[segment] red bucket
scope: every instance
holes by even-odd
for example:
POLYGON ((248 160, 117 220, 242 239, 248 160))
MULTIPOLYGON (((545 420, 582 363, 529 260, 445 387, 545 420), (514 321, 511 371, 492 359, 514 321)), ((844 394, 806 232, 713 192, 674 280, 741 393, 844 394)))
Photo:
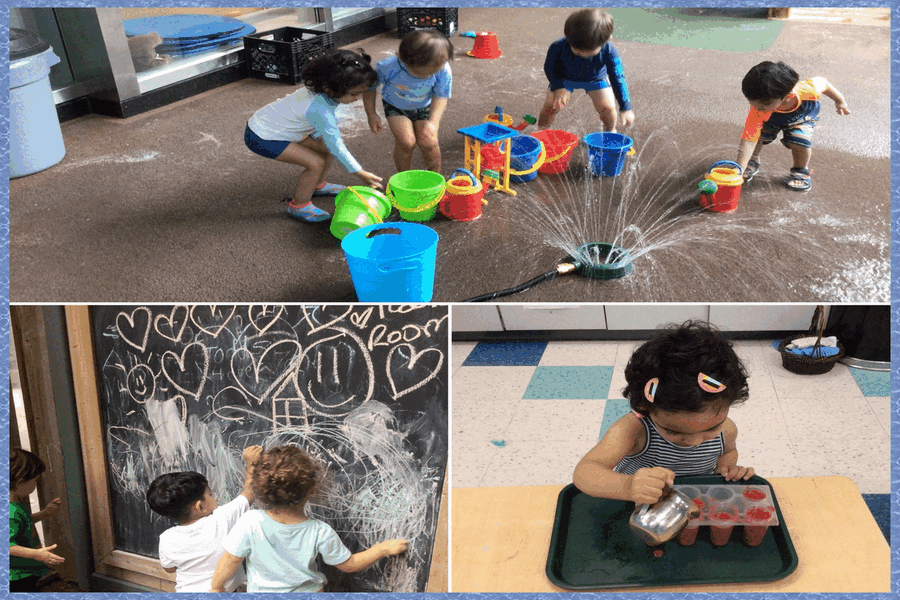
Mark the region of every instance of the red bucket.
POLYGON ((492 59, 499 58, 502 54, 500 50, 496 33, 488 31, 477 32, 473 49, 466 54, 481 59, 492 59))
POLYGON ((441 213, 451 219, 459 221, 471 221, 480 217, 482 213, 483 196, 486 190, 470 171, 463 169, 457 169, 452 173, 445 187, 445 193, 439 205, 441 213), (462 174, 457 177, 457 173, 462 174))
POLYGON ((546 150, 546 158, 544 164, 538 169, 538 173, 549 174, 562 173, 566 171, 574 148, 578 145, 579 139, 574 133, 558 130, 545 129, 529 134, 542 141, 546 150))

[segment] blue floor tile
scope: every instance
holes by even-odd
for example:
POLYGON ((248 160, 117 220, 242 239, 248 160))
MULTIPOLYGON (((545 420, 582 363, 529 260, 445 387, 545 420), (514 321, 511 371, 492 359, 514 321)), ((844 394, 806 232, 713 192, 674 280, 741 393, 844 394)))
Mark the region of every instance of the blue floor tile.
POLYGON ((546 347, 546 342, 482 342, 478 343, 465 360, 462 366, 534 366, 538 365, 546 347))
POLYGON ((630 402, 626 399, 609 399, 606 403, 600 433, 599 431, 598 440, 601 439, 612 424, 623 416, 631 411, 630 402))
POLYGON ((538 366, 535 371, 522 399, 606 399, 608 394, 612 375, 613 367, 609 366, 580 366, 576 367, 554 366, 538 366))
POLYGON ((876 521, 883 533, 889 545, 891 544, 890 527, 890 494, 862 494, 863 498, 876 521))
POLYGON ((853 368, 849 368, 850 371, 864 395, 868 397, 886 397, 890 396, 890 372, 884 371, 875 371, 853 368))

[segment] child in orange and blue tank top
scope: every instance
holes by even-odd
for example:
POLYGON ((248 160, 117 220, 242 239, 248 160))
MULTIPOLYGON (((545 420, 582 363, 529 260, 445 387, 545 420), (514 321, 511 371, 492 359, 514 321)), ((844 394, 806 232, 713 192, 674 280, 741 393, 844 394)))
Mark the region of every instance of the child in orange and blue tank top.
POLYGON ((820 106, 819 99, 823 95, 833 99, 838 115, 848 115, 850 111, 842 94, 823 77, 814 77, 801 81, 798 74, 790 67, 782 62, 765 61, 756 65, 747 73, 742 82, 742 90, 751 107, 745 123, 739 148, 737 162, 743 170, 744 181, 749 182, 758 172, 760 167, 759 156, 762 146, 773 142, 780 132, 782 136, 782 144, 792 151, 793 163, 790 173, 784 180, 784 185, 794 191, 805 192, 811 190, 812 182, 808 166, 811 154, 813 129, 819 117, 820 106))

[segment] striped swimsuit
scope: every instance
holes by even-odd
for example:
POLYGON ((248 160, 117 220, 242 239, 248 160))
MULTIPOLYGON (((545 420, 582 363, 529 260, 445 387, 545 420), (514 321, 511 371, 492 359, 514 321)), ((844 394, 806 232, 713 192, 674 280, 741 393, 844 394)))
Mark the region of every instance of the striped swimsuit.
POLYGON ((639 468, 665 467, 675 472, 676 476, 714 474, 718 458, 724 454, 724 431, 714 438, 694 447, 684 447, 678 446, 664 439, 648 416, 640 420, 646 430, 647 440, 645 446, 640 452, 625 457, 613 470, 618 473, 633 475, 639 468))

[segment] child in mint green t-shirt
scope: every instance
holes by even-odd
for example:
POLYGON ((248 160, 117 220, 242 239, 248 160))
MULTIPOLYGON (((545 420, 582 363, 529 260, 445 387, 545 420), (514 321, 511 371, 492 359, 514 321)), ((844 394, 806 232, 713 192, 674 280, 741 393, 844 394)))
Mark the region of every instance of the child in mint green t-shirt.
POLYGON ((219 561, 212 579, 212 592, 225 592, 225 584, 246 558, 247 591, 253 593, 292 592, 321 592, 326 581, 325 576, 316 569, 316 558, 321 555, 324 562, 346 573, 361 571, 385 557, 400 554, 407 549, 407 539, 395 539, 382 542, 360 552, 352 553, 327 523, 307 516, 305 510, 306 503, 321 476, 319 465, 306 453, 294 446, 280 446, 266 451, 254 464, 251 485, 257 497, 265 506, 265 510, 251 510, 241 516, 223 540, 224 553, 219 561))
POLYGON ((33 524, 60 512, 61 500, 56 498, 40 511, 32 515, 28 498, 36 489, 38 477, 46 470, 45 464, 37 455, 19 448, 13 448, 10 453, 10 592, 37 592, 37 581, 49 572, 49 567, 62 564, 65 559, 53 553, 56 545, 44 548, 33 524))

